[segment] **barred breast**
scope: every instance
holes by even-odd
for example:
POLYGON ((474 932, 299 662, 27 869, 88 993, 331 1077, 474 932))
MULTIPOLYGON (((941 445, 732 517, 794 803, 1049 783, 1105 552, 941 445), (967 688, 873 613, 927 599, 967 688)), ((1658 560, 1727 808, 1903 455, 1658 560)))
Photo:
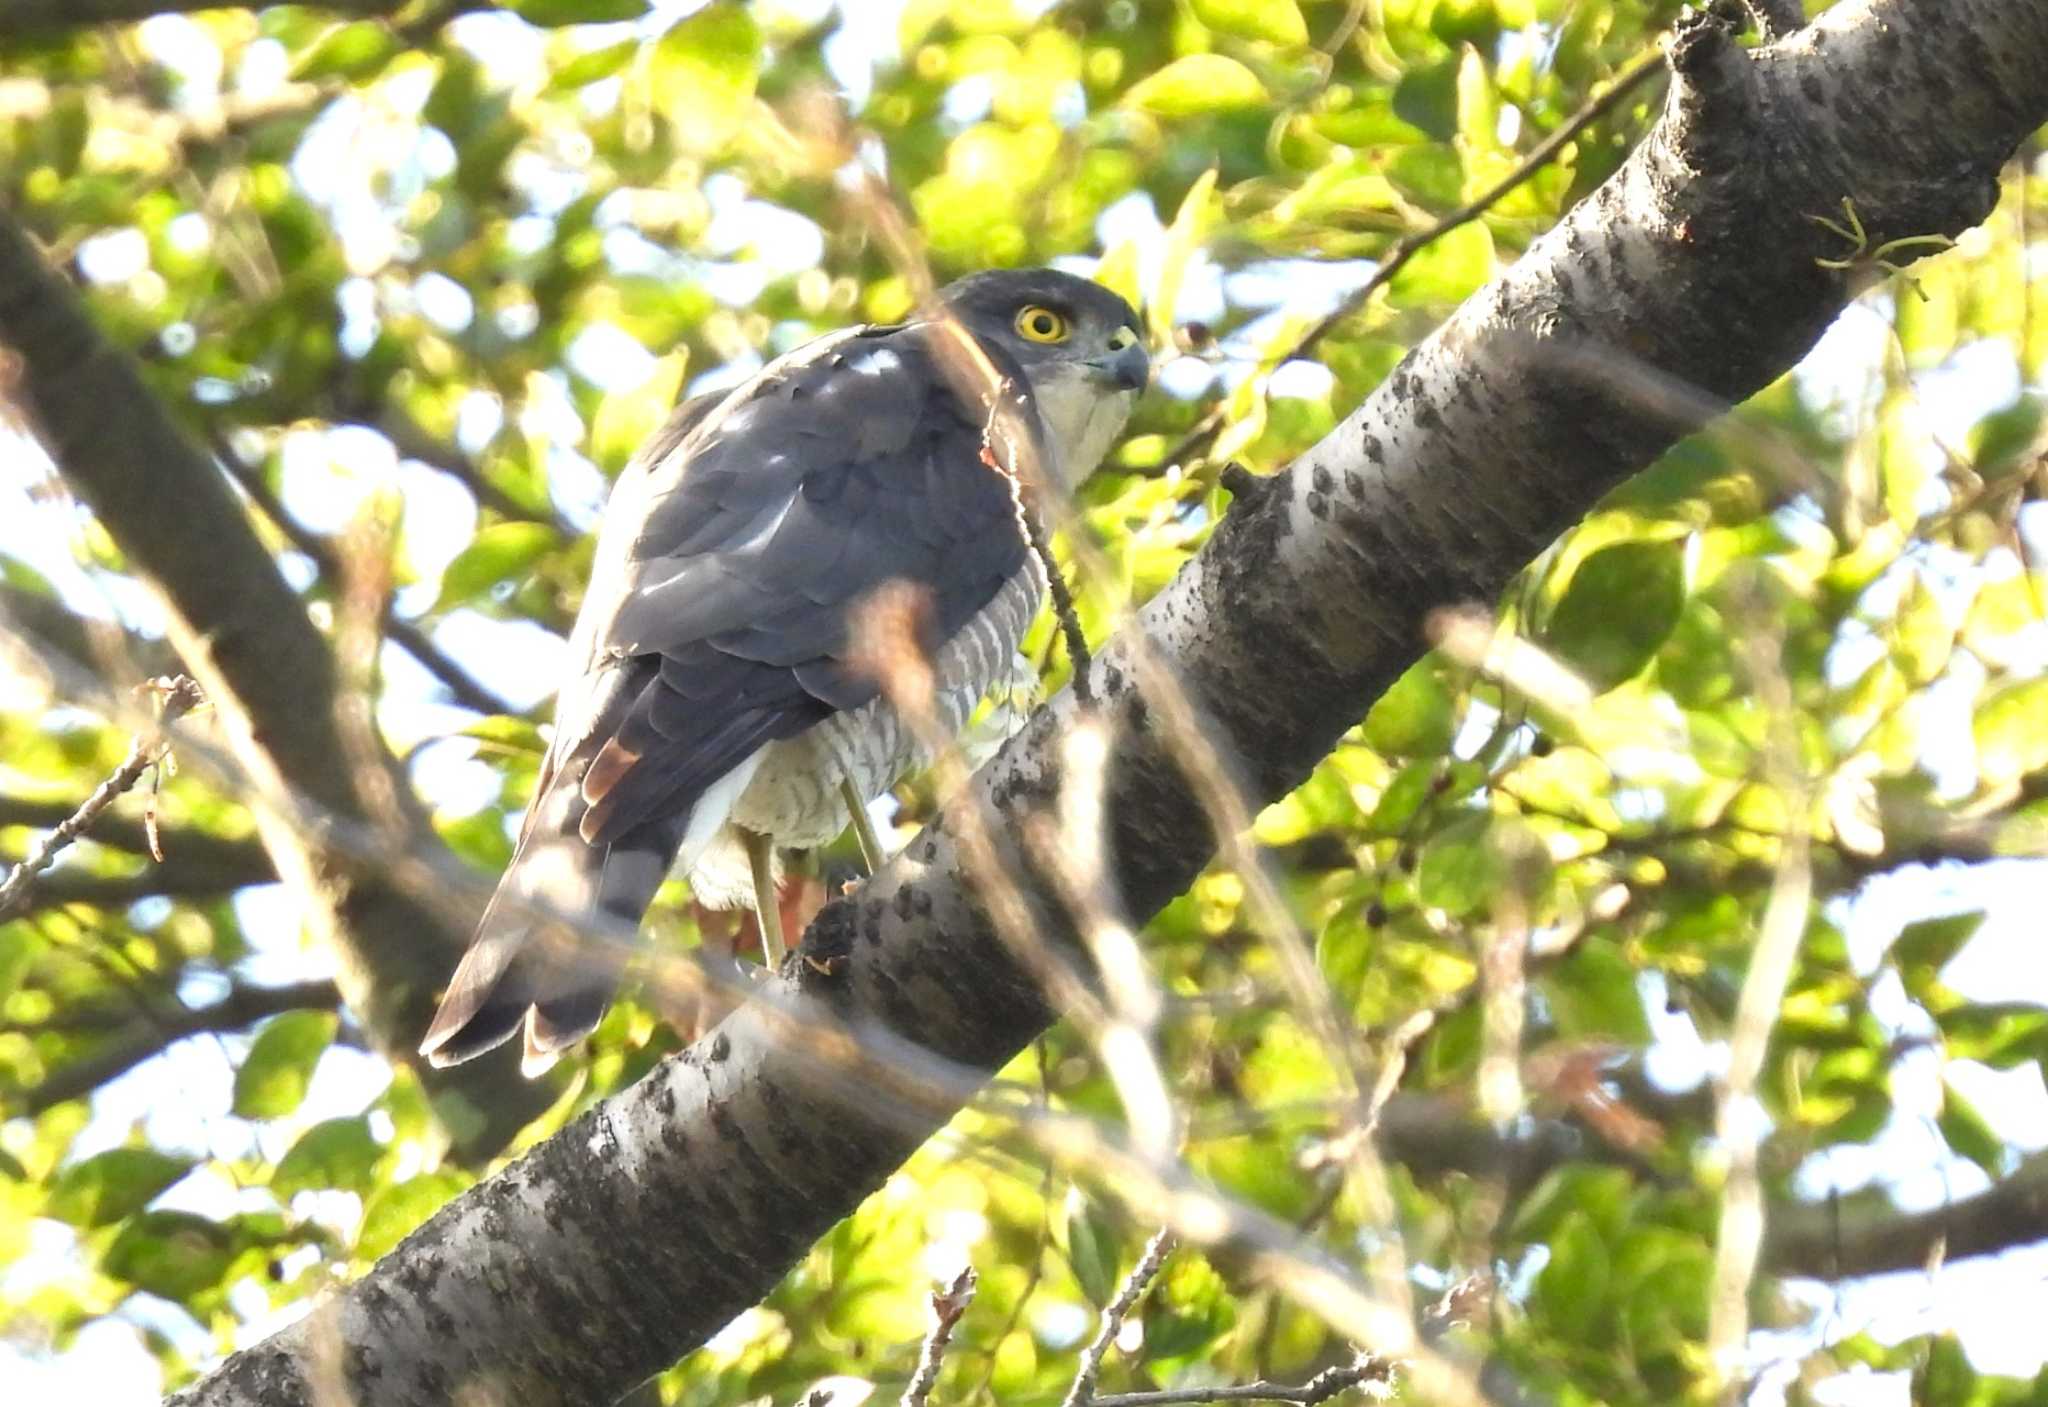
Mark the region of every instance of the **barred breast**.
MULTIPOLYGON (((796 737, 768 745, 752 778, 732 806, 727 825, 688 872, 693 892, 700 901, 719 908, 750 902, 751 882, 743 851, 732 831, 733 826, 772 836, 780 849, 801 849, 825 844, 846 830, 850 820, 841 793, 841 781, 849 778, 860 796, 871 799, 883 794, 908 772, 932 762, 930 750, 885 697, 851 712, 834 714, 796 737)), ((997 683, 1010 677, 1010 664, 1038 608, 1043 588, 1036 558, 1029 558, 982 611, 939 650, 934 660, 936 724, 943 738, 957 738, 978 703, 997 683)))

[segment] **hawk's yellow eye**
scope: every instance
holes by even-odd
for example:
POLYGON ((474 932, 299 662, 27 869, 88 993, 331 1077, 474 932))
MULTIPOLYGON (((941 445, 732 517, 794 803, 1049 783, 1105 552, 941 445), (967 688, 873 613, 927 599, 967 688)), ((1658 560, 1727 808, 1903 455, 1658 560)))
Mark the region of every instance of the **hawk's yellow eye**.
POLYGON ((1071 329, 1067 318, 1053 309, 1040 305, 1028 305, 1019 311, 1015 320, 1015 327, 1019 334, 1028 340, 1041 343, 1057 343, 1067 339, 1071 329))

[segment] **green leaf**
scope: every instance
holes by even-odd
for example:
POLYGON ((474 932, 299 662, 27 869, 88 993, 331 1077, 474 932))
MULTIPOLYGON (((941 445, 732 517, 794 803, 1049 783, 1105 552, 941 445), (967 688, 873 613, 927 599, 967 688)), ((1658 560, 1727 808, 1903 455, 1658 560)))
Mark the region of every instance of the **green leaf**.
POLYGON ((2006 1145, 1973 1104, 1945 1080, 1942 1106, 1937 1118, 1938 1127, 1951 1150, 1975 1163, 1995 1180, 2001 1178, 2006 1170, 2006 1145))
POLYGON ((1493 273, 1493 241, 1485 224, 1474 220, 1444 234, 1425 246, 1386 284, 1388 303, 1397 308, 1431 307, 1460 302, 1486 283, 1493 273))
POLYGON ((554 92, 568 91, 609 77, 623 69, 644 46, 638 39, 630 39, 592 49, 577 55, 551 74, 547 88, 554 92))
POLYGON ((2010 783, 2048 766, 2048 678, 2034 678, 1997 690, 1976 711, 1972 729, 1978 756, 1978 769, 1984 785, 1993 787, 2010 783))
POLYGON ((1124 95, 1125 104, 1166 118, 1189 117, 1265 105, 1270 99, 1264 86, 1248 66, 1219 54, 1191 54, 1176 60, 1132 86, 1124 95))
POLYGON ((1416 880, 1418 897, 1425 906, 1440 909, 1454 918, 1473 912, 1489 904, 1502 881, 1503 867, 1491 844, 1491 817, 1483 813, 1460 815, 1430 838, 1420 860, 1416 880))
POLYGON ((1295 0, 1192 0, 1191 8, 1199 22, 1217 33, 1244 39, 1263 41, 1286 46, 1299 46, 1308 43, 1308 30, 1295 0))
POLYGON ((1610 1254, 1599 1230, 1582 1211, 1569 1213, 1549 1243, 1550 1259, 1537 1277, 1533 1302, 1539 1307, 1552 1330, 1569 1339, 1590 1342, 1605 1313, 1611 1270, 1610 1254))
POLYGON ((616 473, 670 416, 676 404, 689 357, 686 348, 657 360, 647 378, 637 385, 606 393, 593 418, 588 449, 593 460, 608 472, 616 473))
POLYGON ((1581 561, 1540 635, 1541 641, 1587 678, 1597 691, 1604 692, 1639 673, 1652 659, 1677 622, 1685 597, 1682 545, 1676 542, 1623 542, 1598 550, 1581 561))
POLYGON ((1939 676, 1946 667, 1953 647, 1955 634, 1937 597, 1926 585, 1917 572, 1909 578, 1895 612, 1891 629, 1894 657, 1907 680, 1916 687, 1925 685, 1939 676))
POLYGON ((671 28, 656 45, 650 68, 653 94, 663 113, 675 127, 681 144, 690 150, 716 150, 736 134, 756 91, 762 47, 760 31, 748 10, 736 4, 718 3, 697 12, 671 28))
POLYGON ((291 73, 294 80, 307 81, 328 77, 362 80, 379 72, 401 51, 399 41, 390 29, 378 20, 360 20, 339 25, 327 31, 301 58, 291 73))
POLYGON ((2011 406, 1982 417, 1969 431, 1968 442, 1971 463, 1978 473, 1988 478, 1999 477, 2027 464, 2026 453, 2035 446, 2041 433, 2047 402, 2040 396, 2025 393, 2011 406))
POLYGON ((1367 744, 1380 753, 1396 756, 1435 756, 1447 749, 1455 732, 1454 700, 1442 677, 1441 660, 1432 655, 1408 669, 1373 707, 1364 724, 1363 735, 1367 744))
POLYGON ((136 1212, 191 1170, 195 1162, 147 1148, 118 1148, 103 1152, 63 1170, 56 1178, 42 1213, 82 1228, 104 1226, 136 1212))
POLYGON ((558 27, 573 24, 635 20, 649 11, 649 0, 510 0, 510 8, 529 23, 544 27, 558 27))
POLYGON ((1542 975, 1540 987, 1552 1009, 1560 1035, 1570 1039, 1601 1038, 1632 1046, 1649 1043, 1650 1034, 1634 969, 1615 946, 1606 941, 1590 939, 1579 944, 1564 962, 1542 975))
POLYGON ((479 530, 471 542, 445 567, 439 596, 433 609, 437 612, 475 600, 500 583, 521 575, 558 542, 554 530, 544 524, 520 521, 496 523, 479 530))
POLYGON ((179 1301, 218 1285, 239 1248, 231 1228, 206 1218, 182 1211, 162 1211, 143 1214, 126 1225, 101 1260, 102 1271, 164 1298, 179 1301))
POLYGON ((1069 1260, 1084 1293, 1098 1306, 1106 1305, 1117 1289, 1119 1265, 1118 1243, 1115 1229, 1096 1206, 1076 1189, 1067 1200, 1066 1236, 1069 1260))
POLYGON ((1218 169, 1212 165, 1193 183, 1184 197, 1169 229, 1153 298, 1149 310, 1155 338, 1162 342, 1169 341, 1176 320, 1175 312, 1187 265, 1198 247, 1214 214, 1214 196, 1219 174, 1218 169))
POLYGON ((1916 921, 1905 925, 1891 947, 1890 955, 1911 995, 1920 998, 1935 985, 1939 973, 1956 955, 1980 927, 1985 917, 1983 910, 1916 921))
POLYGON ((371 1133, 367 1118, 361 1115, 324 1120, 307 1129, 278 1162, 271 1177, 271 1190, 283 1200, 303 1191, 329 1189, 367 1194, 373 1186, 375 1166, 382 1152, 371 1133))
POLYGON ((296 1109, 306 1093, 316 1063, 331 1043, 339 1020, 332 1012, 290 1011, 272 1019, 257 1037, 235 1078, 233 1112, 244 1118, 282 1117, 296 1109))
POLYGON ((387 1187, 368 1201, 354 1251, 359 1258, 371 1261, 382 1257, 456 1195, 470 1186, 470 1179, 452 1169, 420 1174, 404 1182, 387 1187))
POLYGON ((1433 65, 1412 67, 1403 74, 1393 94, 1392 107, 1396 116, 1435 139, 1446 143, 1455 135, 1457 124, 1457 61, 1447 60, 1433 65))
POLYGON ((1383 791, 1368 821, 1368 834, 1382 837, 1400 834, 1428 798, 1436 775, 1437 763, 1432 759, 1422 759, 1408 764, 1401 769, 1383 791))

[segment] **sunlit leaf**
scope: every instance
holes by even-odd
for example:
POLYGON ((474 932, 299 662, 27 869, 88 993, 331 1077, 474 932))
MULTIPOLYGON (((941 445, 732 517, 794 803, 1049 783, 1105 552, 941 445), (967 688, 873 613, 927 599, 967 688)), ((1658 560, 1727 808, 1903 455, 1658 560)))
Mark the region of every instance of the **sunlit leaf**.
POLYGON ((1180 58, 1132 86, 1123 97, 1127 104, 1164 117, 1189 117, 1256 106, 1269 100, 1265 87, 1249 68, 1235 60, 1220 54, 1193 54, 1180 58))
POLYGON ((298 1107, 310 1085, 313 1069, 332 1041, 339 1021, 333 1012, 309 1011, 288 1012, 271 1019, 260 1032, 236 1073, 233 1106, 234 1113, 248 1119, 286 1116, 298 1107))
POLYGON ((420 1173, 405 1181, 385 1187, 367 1202, 354 1250, 358 1258, 367 1261, 382 1257, 449 1200, 467 1187, 470 1180, 455 1171, 420 1173))
POLYGON ((1493 274, 1493 239, 1483 223, 1474 221, 1447 232, 1420 249, 1386 285, 1386 296, 1392 305, 1403 308, 1455 305, 1483 285, 1493 274))
POLYGON ((400 44, 389 26, 374 20, 360 20, 336 26, 325 34, 294 66, 291 76, 297 81, 307 81, 333 77, 361 80, 377 73, 400 52, 400 44))
POLYGON ((1601 549, 1581 561, 1541 631, 1540 640, 1599 690, 1608 690, 1637 674, 1650 662, 1675 625, 1684 602, 1684 565, 1679 543, 1625 542, 1601 549))
POLYGON ((127 1147, 108 1150, 63 1170, 52 1187, 43 1211, 49 1216, 82 1227, 95 1227, 115 1222, 137 1211, 192 1169, 194 1162, 149 1148, 127 1147))
POLYGON ((650 0, 507 0, 508 7, 529 23, 546 27, 637 19, 651 9, 650 0))
POLYGON ((1221 34, 1291 46, 1305 44, 1308 39, 1307 27, 1295 0, 1191 0, 1191 7, 1196 17, 1205 25, 1221 34))
POLYGON ((325 1120, 305 1130, 278 1162, 271 1178, 271 1189, 284 1199, 302 1191, 326 1189, 367 1193, 371 1190, 373 1169, 382 1152, 371 1134, 367 1117, 353 1116, 325 1120))
POLYGON ((440 594, 434 608, 437 612, 478 599, 494 587, 520 575, 557 544, 556 532, 545 524, 522 521, 509 521, 492 524, 479 531, 469 545, 453 558, 443 572, 440 594))

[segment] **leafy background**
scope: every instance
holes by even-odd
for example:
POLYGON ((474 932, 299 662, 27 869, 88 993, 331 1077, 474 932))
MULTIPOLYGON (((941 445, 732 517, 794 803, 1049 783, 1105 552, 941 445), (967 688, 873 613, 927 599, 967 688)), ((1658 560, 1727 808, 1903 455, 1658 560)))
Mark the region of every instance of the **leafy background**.
MULTIPOLYGON (((606 484, 680 391, 723 386, 822 329, 908 310, 913 286, 881 232, 895 212, 941 279, 987 266, 1060 262, 1143 300, 1160 373, 1114 463, 1083 491, 1098 569, 1067 553, 1091 639, 1169 578, 1222 511, 1221 465, 1271 472, 1330 429, 1441 318, 1611 172, 1655 114, 1661 83, 1641 87, 1476 220, 1434 241, 1301 358, 1289 354, 1389 248, 1493 185, 1654 46, 1683 7, 1660 0, 1111 0, 1107 3, 520 1, 234 9, 35 34, 0 28, 0 173, 6 200, 191 434, 216 452, 316 622, 332 629, 365 551, 394 588, 370 688, 377 726, 463 860, 494 872, 527 792, 606 484)), ((2048 633, 2041 624, 2039 182, 2030 144, 1988 223, 1903 278, 1866 266, 1871 286, 1801 369, 1622 488, 1490 606, 1525 645, 1506 681, 1449 652, 1412 670, 1301 790, 1260 816, 1255 837, 1334 999, 1338 1042, 1303 1007, 1240 873, 1219 865, 1141 935, 1163 1010, 1155 1035, 1193 1171, 1359 1265, 1394 1244, 1417 1300, 1478 1283, 1477 1307, 1445 1346, 1555 1402, 1666 1402, 1713 1393, 1705 1342, 1727 1145, 1716 1138, 1715 1085, 1771 888, 1809 836, 1812 903, 1759 1079, 1760 1181, 1775 1220, 1917 1211, 2033 1176, 2048 1135, 2048 999, 2036 915, 2048 826, 2048 633), (1351 1070, 1393 1065, 1377 1184, 1342 1154, 1351 1070), (1523 953, 1508 1020, 1487 1003, 1489 954, 1523 953)), ((164 864, 147 861, 137 797, 45 878, 32 911, 0 928, 0 1375, 103 1402, 147 1401, 369 1263, 493 1163, 456 1157, 415 1077, 366 1051, 231 785, 186 770, 161 786, 164 864)), ((1100 1052, 1061 1027, 815 1250, 773 1296, 660 1381, 662 1401, 703 1405, 901 1390, 936 1283, 971 1261, 982 1278, 935 1393, 942 1402, 1052 1402, 1149 1225, 1113 1172, 1037 1150, 1017 1107, 1126 1119, 1100 1052)), ((2048 1266, 2025 1247, 1999 1258, 1840 1284, 1818 1259, 1754 1287, 1748 1361, 1770 1399, 2039 1401, 2041 1346, 2020 1315, 2048 1266)), ((33 638, 52 600, 160 658, 160 607, 16 426, 0 486, 0 603, 18 627, 0 689, 0 853, 15 857, 121 761, 131 727, 33 638)), ((1109 1361, 1109 1389, 1308 1376, 1350 1348, 1229 1255, 1177 1251, 1109 1361)), ((677 1033, 631 1002, 615 1010, 522 1146, 677 1047, 677 1033)), ((677 891, 654 920, 671 944, 715 939, 677 891)), ((1026 651, 1056 686, 1066 663, 1043 620, 1026 651)), ((901 827, 929 813, 929 782, 898 790, 901 827)))

